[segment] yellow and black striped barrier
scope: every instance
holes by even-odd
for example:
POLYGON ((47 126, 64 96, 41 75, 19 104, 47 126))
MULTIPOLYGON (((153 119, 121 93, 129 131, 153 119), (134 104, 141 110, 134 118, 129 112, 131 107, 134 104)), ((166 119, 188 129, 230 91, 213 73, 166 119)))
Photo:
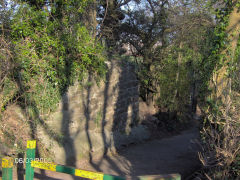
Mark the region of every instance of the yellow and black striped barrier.
MULTIPOLYGON (((33 180, 34 176, 34 168, 38 168, 40 169, 64 173, 80 177, 95 180, 124 180, 127 178, 111 175, 110 175, 98 172, 93 172, 84 170, 76 169, 72 167, 65 166, 52 163, 43 162, 35 160, 36 142, 36 140, 29 140, 31 141, 27 141, 26 163, 26 170, 25 179, 28 180, 33 180)), ((2 161, 2 172, 3 174, 2 179, 5 180, 12 180, 13 174, 12 167, 13 169, 13 160, 10 158, 3 158, 2 161)), ((178 174, 172 174, 168 175, 164 175, 148 176, 142 176, 136 177, 133 179, 144 180, 181 180, 181 176, 178 174)))
POLYGON ((59 165, 52 163, 48 163, 36 161, 32 161, 31 164, 32 167, 42 169, 47 170, 64 173, 80 177, 89 179, 98 180, 124 180, 126 179, 118 176, 109 175, 97 172, 93 172, 84 170, 76 169, 74 168, 61 165, 59 165))

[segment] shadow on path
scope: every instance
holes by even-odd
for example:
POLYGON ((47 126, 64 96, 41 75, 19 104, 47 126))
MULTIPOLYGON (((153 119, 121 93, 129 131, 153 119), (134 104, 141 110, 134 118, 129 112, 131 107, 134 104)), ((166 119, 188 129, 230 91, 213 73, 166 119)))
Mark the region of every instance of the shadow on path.
MULTIPOLYGON (((117 156, 108 157, 103 159, 101 164, 99 168, 105 173, 124 176, 132 176, 153 175, 179 173, 181 174, 183 179, 184 179, 188 176, 195 171, 200 168, 200 162, 198 158, 198 152, 200 149, 196 142, 199 138, 198 128, 194 127, 193 128, 182 132, 180 135, 175 136, 158 140, 157 139, 141 144, 136 145, 132 145, 125 149, 119 152, 117 156), (114 164, 117 166, 118 171, 115 171, 116 168, 111 166, 114 164)), ((88 167, 91 168, 91 166, 88 167)))

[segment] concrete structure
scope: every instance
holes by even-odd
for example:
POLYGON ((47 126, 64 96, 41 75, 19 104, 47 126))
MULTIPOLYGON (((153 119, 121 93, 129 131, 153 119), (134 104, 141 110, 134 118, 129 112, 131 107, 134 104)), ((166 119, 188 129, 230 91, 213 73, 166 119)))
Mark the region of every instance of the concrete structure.
POLYGON ((105 82, 99 82, 99 85, 89 76, 83 85, 77 84, 69 88, 68 92, 62 97, 62 101, 59 103, 59 107, 55 113, 53 113, 47 121, 45 126, 37 126, 37 136, 40 140, 55 156, 56 163, 70 165, 74 166, 77 160, 84 158, 90 158, 98 156, 102 156, 107 153, 115 153, 117 149, 134 142, 138 142, 148 138, 149 134, 146 128, 140 124, 138 115, 139 107, 139 84, 134 71, 134 66, 127 62, 112 61, 107 63, 108 67, 108 73, 105 82))

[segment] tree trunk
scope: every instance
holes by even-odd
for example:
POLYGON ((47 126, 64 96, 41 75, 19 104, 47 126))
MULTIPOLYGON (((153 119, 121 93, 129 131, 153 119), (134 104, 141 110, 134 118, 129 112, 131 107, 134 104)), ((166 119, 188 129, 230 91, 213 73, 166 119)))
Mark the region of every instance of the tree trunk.
POLYGON ((174 104, 177 100, 178 95, 179 91, 178 92, 179 85, 178 87, 180 72, 180 68, 182 61, 182 52, 181 52, 183 44, 181 43, 183 42, 180 42, 179 47, 180 51, 178 53, 177 66, 176 79, 175 83, 176 85, 176 89, 174 93, 173 102, 174 104))
POLYGON ((84 14, 84 24, 88 29, 91 33, 93 37, 96 37, 97 20, 97 4, 96 0, 94 0, 90 3, 89 4, 87 8, 86 7, 86 12, 84 14))

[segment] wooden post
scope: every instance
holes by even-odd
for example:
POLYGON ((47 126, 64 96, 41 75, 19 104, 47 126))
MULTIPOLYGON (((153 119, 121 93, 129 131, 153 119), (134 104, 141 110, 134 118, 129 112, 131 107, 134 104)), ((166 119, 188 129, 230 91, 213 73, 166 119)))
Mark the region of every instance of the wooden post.
POLYGON ((36 141, 37 140, 28 140, 27 143, 26 161, 26 174, 25 176, 26 180, 33 180, 34 176, 34 167, 31 166, 31 161, 34 161, 35 157, 36 141))
POLYGON ((9 157, 6 157, 2 159, 2 180, 12 180, 13 174, 12 176, 13 172, 13 159, 9 157))

